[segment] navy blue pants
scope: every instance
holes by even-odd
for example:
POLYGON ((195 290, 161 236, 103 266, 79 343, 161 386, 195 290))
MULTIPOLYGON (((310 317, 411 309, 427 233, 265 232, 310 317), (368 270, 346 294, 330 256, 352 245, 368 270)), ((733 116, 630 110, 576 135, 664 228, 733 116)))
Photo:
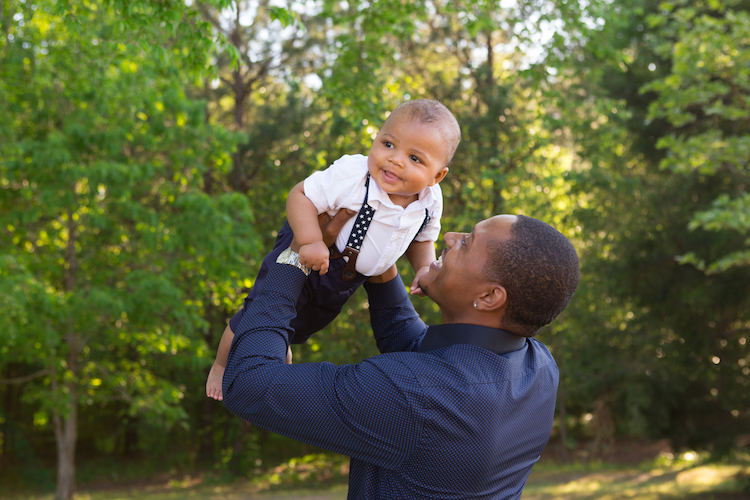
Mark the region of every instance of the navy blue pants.
MULTIPOLYGON (((300 295, 296 305, 297 315, 291 322, 290 326, 296 331, 290 343, 297 344, 304 343, 309 337, 329 324, 340 312, 348 299, 368 277, 358 273, 352 281, 343 280, 342 274, 346 261, 342 258, 330 259, 329 270, 325 275, 321 276, 315 271, 311 272, 300 295)), ((230 327, 235 333, 245 311, 252 301, 261 290, 270 265, 274 263, 280 254, 289 247, 293 238, 293 232, 286 221, 278 234, 272 251, 265 256, 252 290, 245 299, 243 308, 230 319, 230 327)))

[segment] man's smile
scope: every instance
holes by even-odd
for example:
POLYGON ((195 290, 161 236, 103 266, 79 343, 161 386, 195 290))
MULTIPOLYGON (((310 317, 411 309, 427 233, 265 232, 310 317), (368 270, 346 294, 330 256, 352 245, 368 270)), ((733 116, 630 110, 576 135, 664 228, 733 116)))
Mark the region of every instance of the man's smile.
POLYGON ((439 271, 442 267, 443 261, 443 257, 445 250, 441 254, 436 261, 432 262, 430 266, 431 269, 434 269, 439 271))

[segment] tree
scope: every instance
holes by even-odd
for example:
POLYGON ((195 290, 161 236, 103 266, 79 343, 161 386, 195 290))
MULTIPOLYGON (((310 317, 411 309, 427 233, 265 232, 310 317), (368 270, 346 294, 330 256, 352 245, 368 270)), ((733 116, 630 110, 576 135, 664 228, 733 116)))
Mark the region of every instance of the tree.
MULTIPOLYGON (((236 194, 206 195, 203 176, 209 169, 225 173, 236 136, 206 122, 203 103, 188 100, 183 89, 196 55, 185 57, 179 44, 148 52, 114 39, 122 21, 115 11, 122 4, 90 3, 86 7, 39 2, 19 10, 2 60, 2 115, 13 118, 3 127, 3 161, 0 165, 1 247, 0 281, 10 292, 0 306, 14 321, 3 332, 0 363, 23 362, 36 376, 23 398, 36 406, 38 423, 52 422, 58 453, 57 499, 69 499, 75 488, 75 456, 79 411, 118 400, 126 402, 127 415, 158 419, 168 427, 186 419, 180 404, 184 389, 166 377, 165 360, 184 356, 190 366, 202 365, 205 301, 226 301, 227 291, 236 288, 243 255, 253 248, 252 215, 246 199, 236 194), (62 18, 54 8, 70 8, 62 18)), ((146 3, 130 6, 145 15, 146 3)), ((147 38, 158 36, 158 30, 149 29, 147 38)))
POLYGON ((646 22, 662 15, 660 3, 638 1, 600 6, 601 23, 595 23, 582 44, 554 56, 562 81, 554 90, 573 145, 581 160, 569 180, 581 200, 575 214, 581 228, 584 302, 576 300, 570 315, 577 334, 566 339, 568 399, 576 413, 590 412, 602 397, 609 407, 617 433, 669 438, 674 446, 727 450, 747 424, 747 352, 748 271, 734 267, 719 275, 707 276, 690 266, 681 266, 675 257, 692 252, 711 262, 742 245, 742 235, 728 231, 714 233, 687 229, 695 214, 707 210, 713 201, 737 190, 730 168, 707 170, 681 168, 679 177, 659 165, 675 166, 671 158, 684 154, 662 148, 687 131, 651 110, 661 108, 671 97, 653 91, 665 82, 679 79, 669 75, 679 66, 662 47, 675 43, 673 25, 646 22))
MULTIPOLYGON (((689 224, 690 230, 702 229, 713 232, 733 231, 750 238, 750 128, 750 112, 746 104, 750 90, 750 52, 747 47, 750 36, 750 14, 740 1, 686 2, 665 3, 661 6, 670 16, 653 15, 648 19, 652 28, 663 29, 670 42, 656 46, 657 53, 673 61, 670 74, 645 86, 642 91, 654 91, 658 97, 651 107, 650 118, 665 118, 674 128, 673 132, 660 140, 656 146, 668 152, 660 166, 679 175, 696 171, 708 176, 723 175, 727 180, 727 190, 713 201, 711 207, 695 213, 689 224)), ((744 248, 733 249, 717 260, 708 264, 693 251, 682 256, 682 262, 693 264, 709 273, 722 272, 732 267, 750 265, 750 239, 745 239, 744 248)))

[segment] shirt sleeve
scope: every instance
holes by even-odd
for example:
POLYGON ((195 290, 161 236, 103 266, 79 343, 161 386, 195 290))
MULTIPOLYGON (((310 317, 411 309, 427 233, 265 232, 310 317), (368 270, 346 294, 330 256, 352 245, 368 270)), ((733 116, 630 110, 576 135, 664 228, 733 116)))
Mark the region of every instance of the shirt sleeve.
POLYGON ((377 345, 381 353, 407 351, 412 351, 417 349, 427 329, 427 325, 421 320, 408 297, 402 278, 399 274, 397 277, 383 284, 376 284, 365 281, 364 286, 368 294, 369 309, 372 327, 377 345))
POLYGON ((442 192, 438 183, 432 187, 433 195, 435 200, 428 209, 431 217, 426 227, 415 237, 415 241, 423 242, 424 241, 437 241, 440 235, 441 225, 441 219, 443 208, 442 192))
POLYGON ((239 325, 229 355, 223 381, 224 403, 227 408, 242 418, 276 433, 318 446, 389 469, 399 466, 418 444, 422 422, 423 393, 417 379, 402 358, 405 353, 376 356, 358 364, 337 366, 330 363, 314 363, 286 365, 284 361, 290 330, 289 324, 295 313, 295 304, 305 279, 304 274, 292 266, 274 264, 269 271, 263 289, 252 303, 239 325))
POLYGON ((336 211, 342 207, 352 194, 362 182, 367 172, 367 158, 361 155, 344 155, 324 170, 315 172, 304 180, 304 190, 305 194, 315 206, 319 213, 336 211))

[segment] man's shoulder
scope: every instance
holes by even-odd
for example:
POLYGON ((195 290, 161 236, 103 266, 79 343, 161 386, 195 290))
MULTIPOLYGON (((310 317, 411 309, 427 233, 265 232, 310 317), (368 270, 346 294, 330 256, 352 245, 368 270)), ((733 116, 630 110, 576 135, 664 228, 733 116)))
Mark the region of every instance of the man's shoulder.
POLYGON ((548 362, 555 363, 554 358, 551 353, 548 347, 542 342, 535 338, 531 337, 526 340, 528 340, 528 344, 531 350, 533 350, 534 354, 539 357, 541 362, 548 362))
POLYGON ((503 354, 497 354, 484 348, 470 344, 458 344, 423 353, 391 353, 395 354, 409 354, 399 358, 418 378, 428 385, 451 384, 453 380, 458 379, 468 384, 498 383, 522 376, 531 377, 547 372, 554 374, 558 372, 557 366, 548 348, 540 341, 530 338, 523 349, 503 354))

